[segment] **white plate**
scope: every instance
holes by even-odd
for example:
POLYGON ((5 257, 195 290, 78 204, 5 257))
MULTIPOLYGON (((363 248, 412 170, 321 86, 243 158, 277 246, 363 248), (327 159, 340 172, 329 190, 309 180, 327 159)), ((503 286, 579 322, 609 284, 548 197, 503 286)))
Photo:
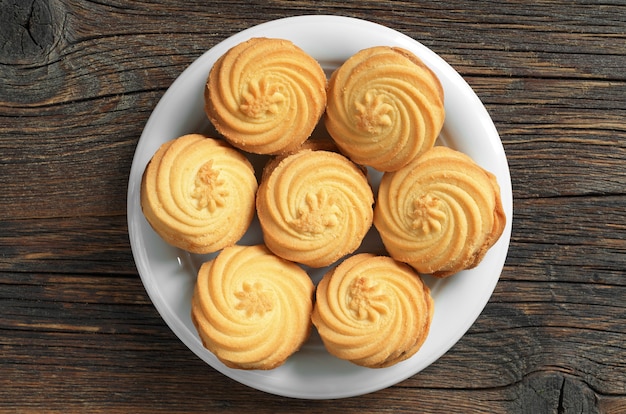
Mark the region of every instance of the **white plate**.
MULTIPOLYGON (((455 344, 476 320, 491 296, 504 264, 510 239, 512 215, 512 200, 510 176, 506 158, 499 136, 485 108, 470 87, 452 67, 423 45, 396 31, 370 22, 338 16, 300 16, 268 22, 243 31, 223 41, 205 53, 186 69, 165 93, 150 117, 137 146, 129 178, 128 199, 128 223, 131 246, 138 270, 146 290, 161 316, 177 336, 198 356, 215 369, 236 381, 266 392, 289 397, 313 399, 341 398, 369 393, 395 384, 417 373, 435 361, 455 344), (363 368, 330 356, 325 350, 318 336, 314 334, 306 344, 282 366, 270 371, 248 371, 228 369, 202 346, 190 318, 190 300, 197 270, 202 261, 210 257, 192 255, 167 245, 152 231, 141 211, 139 194, 142 173, 152 155, 162 143, 187 133, 211 131, 203 109, 203 88, 210 69, 215 61, 231 47, 252 37, 273 37, 289 39, 317 59, 328 73, 357 51, 377 44, 404 47, 419 56, 439 76, 445 91, 446 120, 440 139, 441 143, 467 153, 478 163, 496 175, 500 184, 507 223, 504 233, 477 269, 462 272, 444 280, 425 278, 435 300, 435 311, 429 336, 420 351, 408 360, 389 368, 379 369, 363 368)), ((254 223, 240 244, 261 243, 262 239, 258 223, 254 223)), ((370 233, 361 250, 382 251, 380 240, 370 233)), ((319 281, 322 270, 310 273, 314 281, 319 281)))

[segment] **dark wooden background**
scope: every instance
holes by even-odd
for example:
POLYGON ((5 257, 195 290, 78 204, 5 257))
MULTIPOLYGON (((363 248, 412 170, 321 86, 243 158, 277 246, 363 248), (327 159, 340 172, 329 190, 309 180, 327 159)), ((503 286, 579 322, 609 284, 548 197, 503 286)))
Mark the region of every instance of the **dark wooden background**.
POLYGON ((0 410, 4 412, 306 412, 372 412, 625 413, 626 401, 626 1, 354 1, 246 1, 0 0, 0 410), (147 297, 131 256, 126 221, 127 180, 133 153, 144 124, 161 96, 182 70, 213 45, 243 29, 268 20, 300 14, 335 14, 367 19, 401 31, 431 48, 460 72, 484 102, 501 135, 511 170, 514 200, 514 220, 510 251, 499 284, 481 316, 457 345, 429 368, 400 384, 369 395, 334 401, 303 401, 273 396, 242 386, 213 370, 189 351, 166 326, 147 297))

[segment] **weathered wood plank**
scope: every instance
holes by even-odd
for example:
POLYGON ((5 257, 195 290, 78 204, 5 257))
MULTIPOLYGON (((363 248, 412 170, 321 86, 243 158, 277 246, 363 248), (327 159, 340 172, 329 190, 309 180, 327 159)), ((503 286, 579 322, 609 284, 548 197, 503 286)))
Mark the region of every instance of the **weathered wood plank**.
MULTIPOLYGON (((46 272, 63 274, 96 275, 136 275, 136 269, 133 262, 127 231, 125 216, 70 216, 76 211, 66 210, 67 217, 45 219, 41 218, 24 220, 18 219, 8 219, 0 220, 0 248, 3 252, 0 258, 0 272, 23 272, 26 279, 30 272, 37 273, 46 272)), ((59 206, 55 213, 61 215, 63 206, 59 206)))

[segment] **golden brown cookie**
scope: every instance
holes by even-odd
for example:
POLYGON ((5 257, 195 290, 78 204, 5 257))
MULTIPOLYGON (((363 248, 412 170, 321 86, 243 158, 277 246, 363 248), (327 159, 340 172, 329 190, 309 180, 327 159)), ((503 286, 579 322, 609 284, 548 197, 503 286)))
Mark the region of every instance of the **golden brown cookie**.
POLYGON ((370 166, 382 171, 393 171, 400 168, 433 146, 443 125, 445 114, 443 103, 443 89, 436 75, 418 58, 409 51, 396 47, 378 46, 358 51, 333 73, 329 82, 325 126, 342 151, 356 163, 370 166))
POLYGON ((341 154, 327 151, 314 151, 306 149, 268 163, 257 194, 257 211, 265 242, 269 249, 281 257, 313 267, 323 267, 354 251, 360 245, 363 238, 371 226, 373 214, 373 193, 365 175, 361 169, 341 154))
POLYGON ((329 353, 362 366, 373 368, 388 367, 408 358, 417 352, 427 337, 432 319, 434 306, 429 289, 409 266, 394 260, 389 257, 363 253, 352 256, 327 273, 318 284, 314 309, 312 319, 329 353))
POLYGON ((204 93, 206 114, 216 128, 233 146, 252 153, 276 154, 294 150, 310 136, 324 111, 326 103, 326 77, 319 63, 301 49, 288 40, 267 38, 253 38, 231 48, 216 62, 210 72, 204 93))
POLYGON ((199 271, 192 301, 192 320, 205 347, 227 366, 240 369, 272 369, 284 363, 287 358, 299 349, 309 336, 311 327, 310 319, 314 286, 306 272, 297 265, 272 255, 263 245, 243 246, 237 245, 223 249, 215 259, 202 265, 199 271))
POLYGON ((144 215, 152 227, 164 240, 172 245, 193 253, 211 253, 237 242, 247 230, 255 213, 255 194, 258 186, 253 168, 248 160, 239 152, 223 141, 214 139, 198 134, 189 134, 163 144, 154 155, 145 170, 141 185, 141 204, 144 215))
POLYGON ((442 277, 477 266, 488 250, 502 234, 506 220, 501 201, 500 190, 494 175, 477 165, 469 156, 446 147, 436 146, 399 171, 384 174, 380 184, 375 211, 374 223, 390 255, 397 260, 408 263, 420 273, 442 277))

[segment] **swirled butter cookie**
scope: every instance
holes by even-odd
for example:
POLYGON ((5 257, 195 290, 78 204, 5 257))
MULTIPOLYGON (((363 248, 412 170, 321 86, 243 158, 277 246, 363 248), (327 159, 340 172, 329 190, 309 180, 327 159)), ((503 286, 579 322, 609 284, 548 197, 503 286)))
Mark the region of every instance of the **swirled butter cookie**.
POLYGON ((270 162, 264 171, 257 195, 257 211, 265 243, 270 250, 281 257, 313 267, 323 267, 354 251, 359 245, 372 224, 373 214, 373 193, 365 175, 361 169, 341 154, 328 151, 314 151, 306 149, 270 162))
POLYGON ((428 334, 433 314, 434 305, 429 289, 409 266, 385 256, 377 256, 367 253, 361 253, 347 259, 326 274, 319 283, 316 292, 316 299, 312 319, 329 353, 359 365, 373 368, 388 367, 412 356, 420 349, 428 334))
POLYGON ((233 146, 252 153, 276 154, 294 150, 310 136, 324 111, 326 103, 326 77, 319 63, 301 49, 288 40, 268 38, 253 38, 231 48, 216 62, 210 72, 204 93, 206 114, 216 128, 233 146))
POLYGON ((441 277, 448 276, 459 271, 477 266, 488 250, 502 234, 506 220, 501 201, 500 190, 494 175, 480 167, 469 156, 446 147, 436 146, 402 169, 391 173, 385 173, 381 179, 375 212, 374 223, 390 255, 400 261, 408 263, 420 273, 441 277))
POLYGON ((443 125, 445 115, 443 89, 436 75, 418 58, 410 52, 398 47, 378 46, 358 51, 333 73, 329 82, 325 126, 342 151, 356 163, 370 166, 382 171, 393 171, 400 168, 433 146, 443 125))
POLYGON ((141 185, 141 204, 144 215, 152 227, 164 240, 172 245, 193 253, 210 253, 235 243, 241 238, 249 226, 255 212, 255 194, 258 186, 252 165, 241 153, 223 141, 196 134, 189 134, 163 144, 154 155, 145 170, 141 185))
POLYGON ((223 249, 214 260, 204 263, 199 270, 192 300, 192 320, 205 347, 227 366, 240 369, 272 369, 284 363, 287 358, 299 349, 309 336, 311 327, 310 319, 314 286, 306 272, 297 265, 273 255, 263 245, 247 246, 237 245, 223 249))

